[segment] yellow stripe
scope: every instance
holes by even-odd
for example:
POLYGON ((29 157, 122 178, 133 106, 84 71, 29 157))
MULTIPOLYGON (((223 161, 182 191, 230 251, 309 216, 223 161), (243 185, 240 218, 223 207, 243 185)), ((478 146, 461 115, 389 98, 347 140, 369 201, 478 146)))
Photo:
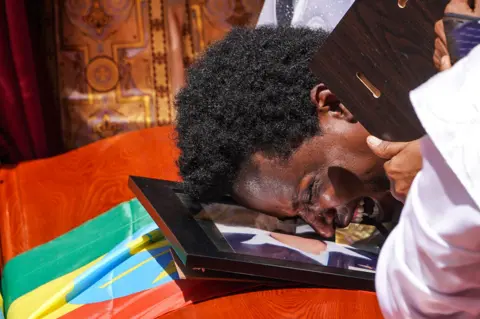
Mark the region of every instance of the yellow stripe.
MULTIPOLYGON (((101 260, 103 256, 94 261, 68 274, 49 282, 22 296, 16 299, 11 305, 5 318, 20 319, 32 319, 47 318, 51 319, 60 318, 56 314, 62 314, 64 310, 63 308, 67 307, 73 310, 66 302, 66 296, 73 288, 75 278, 101 260)), ((80 304, 77 308, 81 306, 80 304)))
POLYGON ((59 291, 55 293, 39 307, 36 311, 32 313, 31 318, 41 318, 53 312, 57 309, 61 308, 63 305, 67 304, 66 298, 67 294, 73 290, 74 286, 73 281, 68 283, 62 288, 59 291))
MULTIPOLYGON (((96 260, 70 273, 45 284, 26 294, 16 299, 11 305, 8 312, 5 317, 16 319, 55 319, 82 306, 83 305, 74 305, 66 303, 66 296, 74 287, 74 279, 89 268, 101 260, 103 256, 96 260)), ((128 244, 131 254, 135 254, 141 251, 165 247, 169 245, 168 241, 162 240, 163 236, 159 230, 155 230, 144 236, 128 244)), ((167 250, 148 259, 126 271, 105 284, 100 287, 104 288, 155 258, 170 252, 167 250)), ((166 271, 170 271, 168 265, 166 271)), ((0 295, 0 305, 2 301, 0 295)))
POLYGON ((169 242, 167 240, 163 240, 161 241, 155 242, 151 244, 144 248, 146 250, 151 250, 161 248, 168 246, 169 246, 169 242))
MULTIPOLYGON (((130 250, 130 254, 133 255, 137 253, 144 248, 143 246, 148 243, 152 242, 156 242, 165 238, 159 229, 157 229, 153 231, 136 239, 128 243, 127 246, 130 250)), ((165 242, 165 240, 164 240, 160 242, 165 242)))
POLYGON ((41 318, 42 319, 58 319, 67 314, 83 306, 82 304, 73 304, 67 303, 60 308, 49 314, 41 318))
POLYGON ((3 299, 1 293, 0 294, 0 313, 2 314, 2 318, 4 317, 3 314, 3 299))
POLYGON ((112 284, 119 279, 120 279, 137 269, 155 258, 165 254, 169 253, 169 250, 166 250, 145 260, 138 264, 134 266, 115 277, 111 280, 100 286, 100 288, 105 288, 112 284))
POLYGON ((154 283, 176 272, 177 270, 174 261, 172 260, 162 272, 153 282, 154 283))

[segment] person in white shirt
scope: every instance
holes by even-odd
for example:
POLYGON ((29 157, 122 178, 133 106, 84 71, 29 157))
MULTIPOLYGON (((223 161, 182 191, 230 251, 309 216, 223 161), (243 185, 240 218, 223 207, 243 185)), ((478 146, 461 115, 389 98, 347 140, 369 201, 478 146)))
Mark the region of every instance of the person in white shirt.
POLYGON ((258 26, 272 25, 276 26, 281 25, 286 25, 306 27, 313 29, 321 29, 328 32, 332 31, 354 2, 354 0, 265 0, 257 25, 258 26))
MULTIPOLYGON (((443 71, 409 94, 413 105, 428 135, 420 140, 409 143, 388 143, 369 137, 369 143, 376 153, 389 160, 385 167, 393 186, 392 191, 401 200, 408 194, 399 223, 390 235, 381 252, 376 274, 377 297, 385 318, 480 318, 480 183, 480 144, 472 140, 480 134, 480 96, 478 89, 480 81, 480 46, 476 47, 470 54, 451 68, 441 24, 437 24, 436 31, 440 33, 436 43, 435 64, 443 71)), ((480 0, 476 4, 476 11, 469 8, 467 0, 452 0, 447 8, 448 12, 479 16, 480 0)))

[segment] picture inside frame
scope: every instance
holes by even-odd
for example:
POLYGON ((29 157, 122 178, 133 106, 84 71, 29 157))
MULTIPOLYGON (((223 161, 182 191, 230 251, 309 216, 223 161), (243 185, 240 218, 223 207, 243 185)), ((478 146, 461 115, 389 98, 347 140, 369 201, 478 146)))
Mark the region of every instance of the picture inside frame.
POLYGON ((352 224, 346 229, 338 230, 334 240, 327 240, 316 234, 310 226, 304 223, 300 219, 282 220, 235 205, 217 203, 208 205, 202 204, 202 210, 194 217, 207 234, 211 234, 211 222, 215 225, 216 235, 209 238, 215 241, 219 233, 229 245, 216 244, 218 249, 224 251, 232 251, 236 253, 261 257, 286 260, 371 273, 375 271, 380 247, 385 238, 371 225, 352 224), (347 244, 348 239, 351 245, 347 244))

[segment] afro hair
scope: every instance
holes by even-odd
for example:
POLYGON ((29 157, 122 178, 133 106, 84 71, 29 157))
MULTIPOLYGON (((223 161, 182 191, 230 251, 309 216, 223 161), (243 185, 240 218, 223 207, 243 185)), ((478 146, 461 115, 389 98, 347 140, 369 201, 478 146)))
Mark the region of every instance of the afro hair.
POLYGON ((262 27, 255 29, 235 28, 222 40, 214 44, 188 69, 187 84, 176 97, 177 115, 176 125, 177 135, 177 144, 181 152, 177 163, 184 182, 185 191, 193 198, 204 201, 211 201, 231 193, 236 179, 241 169, 247 164, 254 153, 259 152, 271 158, 276 157, 286 158, 306 140, 320 133, 316 108, 310 101, 310 91, 318 82, 309 68, 309 63, 328 35, 325 31, 288 27, 262 27))

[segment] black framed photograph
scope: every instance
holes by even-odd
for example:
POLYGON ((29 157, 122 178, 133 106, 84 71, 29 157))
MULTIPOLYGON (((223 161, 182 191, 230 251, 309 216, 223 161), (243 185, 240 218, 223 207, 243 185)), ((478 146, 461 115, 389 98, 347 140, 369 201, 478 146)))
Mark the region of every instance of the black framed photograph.
POLYGON ((373 290, 375 273, 379 250, 388 232, 384 226, 363 223, 360 219, 346 228, 337 230, 334 238, 326 239, 315 233, 313 229, 300 219, 292 219, 282 220, 241 206, 228 196, 215 203, 201 203, 193 200, 183 192, 181 183, 138 177, 130 177, 129 186, 139 200, 158 225, 170 243, 177 263, 181 263, 181 268, 190 273, 201 272, 221 273, 223 278, 227 277, 231 274, 232 279, 246 279, 290 282, 326 287, 349 289, 373 290))

